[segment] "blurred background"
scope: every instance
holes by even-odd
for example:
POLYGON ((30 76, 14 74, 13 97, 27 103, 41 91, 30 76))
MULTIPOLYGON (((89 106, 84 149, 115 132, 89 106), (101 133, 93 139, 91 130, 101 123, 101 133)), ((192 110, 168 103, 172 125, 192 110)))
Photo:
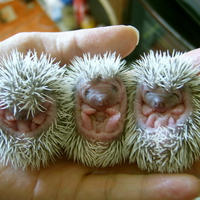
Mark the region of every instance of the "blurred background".
POLYGON ((164 51, 169 50, 171 53, 173 50, 186 51, 200 47, 200 0, 115 0, 0 0, 0 41, 1 41, 19 32, 29 31, 38 31, 47 32, 66 31, 103 26, 120 24, 131 25, 135 26, 140 32, 140 42, 135 51, 125 58, 127 61, 131 61, 137 58, 142 54, 149 51, 151 49, 164 51))

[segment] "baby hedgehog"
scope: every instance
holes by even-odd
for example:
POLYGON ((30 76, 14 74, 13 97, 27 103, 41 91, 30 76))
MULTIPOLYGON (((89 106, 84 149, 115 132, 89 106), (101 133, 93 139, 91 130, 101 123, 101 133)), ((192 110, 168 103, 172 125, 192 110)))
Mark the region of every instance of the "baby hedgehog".
POLYGON ((83 56, 83 58, 77 57, 73 60, 71 66, 69 66, 67 77, 71 92, 71 103, 67 112, 70 113, 68 129, 68 133, 65 135, 64 146, 67 156, 72 159, 88 166, 95 167, 100 167, 111 166, 117 163, 121 163, 125 159, 124 142, 124 129, 127 105, 126 83, 127 78, 125 65, 125 61, 123 61, 113 53, 106 53, 102 56, 100 55, 96 55, 92 58, 89 53, 83 56))
POLYGON ((25 56, 15 50, 9 55, 2 57, 0 63, 0 159, 3 164, 10 164, 17 168, 25 169, 29 166, 34 169, 35 168, 39 169, 42 163, 43 167, 48 164, 49 159, 54 159, 54 156, 59 154, 60 145, 62 136, 65 131, 65 122, 67 105, 66 102, 67 95, 65 76, 64 77, 65 68, 59 67, 59 63, 53 64, 54 60, 43 54, 38 59, 36 52, 28 52, 25 56))
POLYGON ((132 116, 127 119, 132 121, 132 127, 129 127, 130 130, 126 132, 126 144, 130 153, 129 158, 131 163, 136 161, 141 169, 158 172, 180 172, 190 167, 193 163, 199 159, 200 153, 200 85, 199 68, 191 61, 184 61, 181 56, 181 53, 174 53, 171 57, 168 52, 162 53, 150 51, 148 55, 143 57, 132 65, 132 95, 130 96, 129 107, 132 108, 127 115, 132 116))

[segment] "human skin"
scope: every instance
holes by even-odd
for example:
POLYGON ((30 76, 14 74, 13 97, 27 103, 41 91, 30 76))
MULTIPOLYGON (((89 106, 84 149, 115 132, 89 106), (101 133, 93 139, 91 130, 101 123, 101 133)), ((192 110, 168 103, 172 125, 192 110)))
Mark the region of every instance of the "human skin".
MULTIPOLYGON (((122 199, 146 200, 171 200, 175 199, 185 200, 194 199, 200 192, 200 184, 198 179, 200 176, 200 162, 196 163, 190 170, 182 174, 149 174, 137 168, 135 164, 130 165, 127 163, 99 170, 81 165, 65 159, 66 158, 58 158, 55 163, 50 163, 48 167, 42 168, 38 171, 25 170, 25 171, 13 169, 12 166, 4 166, 0 164, 0 200, 6 200, 10 199, 19 200, 51 200, 118 200, 122 199)), ((38 33, 34 32, 28 33, 20 33, 4 41, 0 42, 0 56, 16 47, 21 52, 26 53, 29 49, 37 51, 39 56, 42 52, 50 54, 63 64, 68 63, 75 56, 82 56, 83 53, 92 52, 93 54, 100 53, 105 53, 105 51, 115 51, 123 57, 124 57, 134 50, 138 40, 136 30, 128 26, 114 26, 108 27, 58 33, 38 33)), ((200 59, 200 48, 185 54, 184 58, 187 59, 191 57, 195 59, 200 59)))

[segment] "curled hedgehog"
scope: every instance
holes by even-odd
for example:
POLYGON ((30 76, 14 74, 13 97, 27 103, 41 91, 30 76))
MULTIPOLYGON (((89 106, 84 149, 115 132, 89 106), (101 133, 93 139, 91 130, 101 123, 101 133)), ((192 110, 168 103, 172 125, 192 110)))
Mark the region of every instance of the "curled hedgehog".
POLYGON ((132 93, 129 97, 129 108, 131 108, 126 115, 133 117, 127 119, 132 121, 132 125, 126 133, 126 146, 129 152, 129 159, 131 163, 136 161, 139 167, 144 170, 159 172, 180 172, 190 167, 193 163, 199 159, 200 153, 200 125, 199 121, 200 111, 200 89, 199 85, 200 81, 199 72, 199 68, 194 66, 196 65, 190 61, 184 61, 181 56, 181 53, 175 53, 171 57, 168 52, 161 53, 150 51, 149 55, 144 55, 143 57, 132 64, 132 93))
POLYGON ((67 81, 70 86, 71 94, 70 105, 67 112, 70 113, 68 120, 68 130, 64 140, 63 144, 67 157, 85 165, 92 167, 100 167, 111 166, 115 164, 124 162, 125 158, 127 154, 124 150, 124 130, 127 107, 127 98, 126 89, 128 86, 127 77, 127 70, 125 66, 125 61, 123 61, 113 53, 106 53, 102 56, 100 55, 96 55, 92 58, 89 53, 82 57, 76 57, 72 62, 68 69, 67 81))
POLYGON ((52 59, 48 56, 43 54, 38 58, 36 52, 29 51, 26 56, 14 49, 9 56, 8 54, 2 58, 0 64, 0 146, 0 156, 2 164, 10 164, 17 168, 25 169, 30 166, 33 169, 39 169, 41 165, 46 166, 49 160, 53 160, 55 156, 59 155, 60 149, 60 145, 62 141, 62 136, 65 132, 66 120, 67 113, 65 111, 67 108, 66 99, 69 96, 66 89, 65 68, 59 67, 59 63, 53 63, 55 59, 52 59))

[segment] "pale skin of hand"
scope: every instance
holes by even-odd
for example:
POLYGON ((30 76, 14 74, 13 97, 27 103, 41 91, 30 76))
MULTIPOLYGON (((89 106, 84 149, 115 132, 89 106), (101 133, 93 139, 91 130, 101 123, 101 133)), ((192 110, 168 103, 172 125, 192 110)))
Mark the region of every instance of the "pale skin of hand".
MULTIPOLYGON (((0 199, 4 200, 79 200, 169 200, 177 199, 184 200, 188 200, 197 197, 200 192, 200 185, 197 177, 200 177, 200 163, 195 164, 195 166, 184 174, 149 174, 138 169, 135 164, 124 164, 99 170, 92 168, 76 164, 63 158, 58 160, 54 163, 50 163, 48 167, 43 168, 38 171, 24 170, 15 170, 10 166, 4 166, 0 164, 0 199)), ((38 55, 43 52, 50 54, 63 64, 68 63, 75 56, 82 56, 83 53, 92 52, 93 54, 100 53, 107 51, 115 51, 123 57, 129 54, 135 47, 138 40, 136 30, 131 27, 120 26, 107 27, 59 33, 20 33, 0 43, 0 55, 15 48, 24 53, 26 53, 29 49, 38 51, 38 55)), ((200 50, 195 50, 199 52, 188 53, 189 57, 195 54, 200 55, 200 50)))

